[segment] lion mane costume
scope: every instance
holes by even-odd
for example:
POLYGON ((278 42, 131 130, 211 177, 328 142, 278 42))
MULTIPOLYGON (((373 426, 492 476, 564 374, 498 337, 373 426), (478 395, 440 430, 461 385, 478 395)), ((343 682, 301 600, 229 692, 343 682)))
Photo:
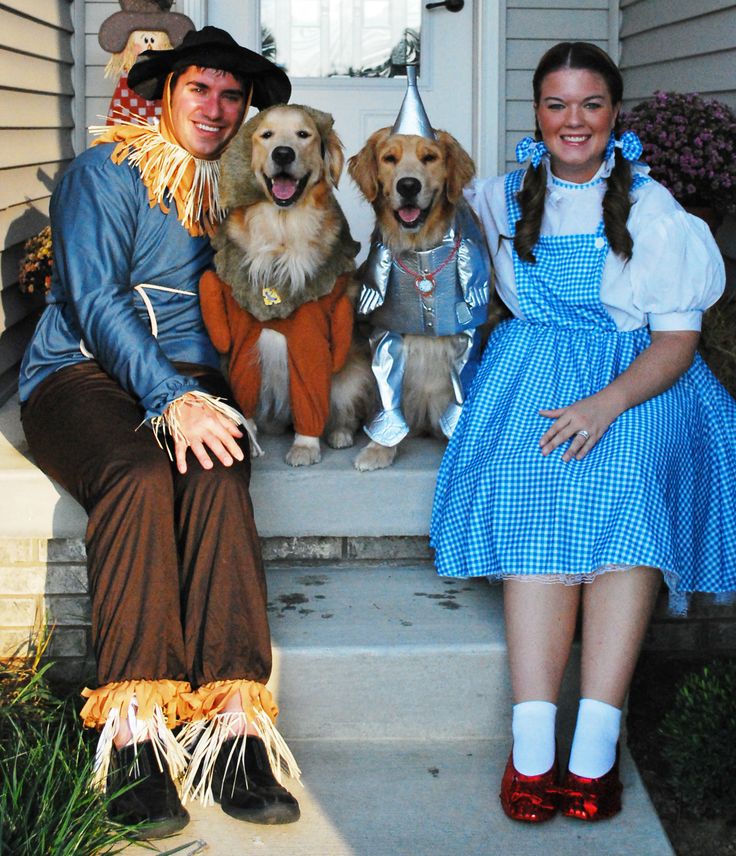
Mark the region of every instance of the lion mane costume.
POLYGON ((216 349, 227 357, 230 383, 236 399, 246 418, 256 417, 262 377, 258 341, 263 331, 270 328, 286 338, 290 405, 296 433, 317 438, 323 434, 329 413, 331 377, 345 365, 352 337, 353 305, 346 292, 355 270, 354 259, 360 245, 352 239, 346 219, 331 191, 341 171, 343 159, 341 144, 332 129, 331 115, 300 106, 316 124, 321 140, 323 175, 291 208, 279 210, 252 168, 253 136, 270 111, 256 114, 243 127, 223 155, 220 182, 221 202, 230 212, 214 238, 216 272, 208 270, 200 281, 200 298, 206 327, 216 349), (328 227, 321 234, 319 263, 308 270, 295 288, 276 253, 264 277, 263 257, 254 263, 252 248, 272 241, 272 236, 258 233, 258 223, 268 223, 269 217, 248 217, 254 206, 276 209, 279 218, 301 218, 305 206, 315 206, 328 227))

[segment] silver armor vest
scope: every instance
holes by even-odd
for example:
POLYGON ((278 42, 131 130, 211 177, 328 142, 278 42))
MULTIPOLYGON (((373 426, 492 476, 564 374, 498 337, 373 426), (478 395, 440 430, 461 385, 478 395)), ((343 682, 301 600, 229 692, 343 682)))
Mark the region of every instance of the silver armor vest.
POLYGON ((422 252, 409 252, 401 255, 399 264, 382 242, 374 240, 366 264, 358 311, 368 316, 375 328, 370 340, 372 355, 372 369, 378 386, 381 408, 364 430, 373 441, 389 448, 398 444, 410 431, 400 406, 405 365, 404 334, 444 336, 459 334, 454 362, 449 370, 453 397, 439 421, 439 427, 447 437, 451 437, 461 412, 464 396, 460 377, 481 332, 475 329, 486 321, 490 287, 490 258, 480 225, 468 205, 464 201, 459 204, 455 220, 438 247, 422 252))
POLYGON ((396 258, 381 241, 374 239, 366 262, 358 309, 359 314, 367 315, 374 327, 398 333, 437 336, 451 335, 475 328, 486 321, 489 296, 490 262, 485 239, 477 219, 467 203, 463 201, 459 204, 454 222, 437 247, 424 251, 410 251, 402 253, 396 258))

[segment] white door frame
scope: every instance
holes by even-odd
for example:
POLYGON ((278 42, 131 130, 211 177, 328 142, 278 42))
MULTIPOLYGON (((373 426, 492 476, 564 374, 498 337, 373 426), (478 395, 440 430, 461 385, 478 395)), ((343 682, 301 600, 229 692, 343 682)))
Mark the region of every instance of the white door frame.
MULTIPOLYGON (((475 71, 472 92, 468 93, 468 109, 472 110, 473 120, 472 155, 476 163, 478 176, 496 175, 503 167, 501 158, 504 129, 502 125, 502 107, 505 88, 505 0, 480 0, 474 4, 473 30, 475 37, 472 47, 475 59, 475 71)), ((189 3, 202 2, 206 7, 206 23, 226 29, 239 43, 256 50, 260 50, 258 0, 184 0, 189 3)))
POLYGON ((485 177, 497 175, 504 169, 503 154, 503 141, 505 134, 503 105, 506 86, 505 25, 505 0, 481 0, 474 5, 475 19, 473 23, 475 42, 473 46, 475 73, 470 108, 473 112, 473 138, 472 153, 478 176, 485 177))
POLYGON ((72 141, 75 155, 82 153, 87 146, 86 109, 86 61, 85 26, 86 4, 81 0, 74 0, 71 11, 74 30, 72 38, 72 54, 75 59, 71 72, 72 76, 73 96, 72 106, 74 127, 72 134, 72 141))

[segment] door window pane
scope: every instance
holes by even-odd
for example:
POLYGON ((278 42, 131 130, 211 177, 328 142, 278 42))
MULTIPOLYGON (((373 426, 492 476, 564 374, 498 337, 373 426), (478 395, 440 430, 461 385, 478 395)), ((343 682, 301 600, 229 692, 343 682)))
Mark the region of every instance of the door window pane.
POLYGON ((406 63, 419 65, 422 0, 261 0, 262 39, 264 54, 279 64, 293 77, 331 77, 338 76, 389 77, 403 75, 406 63))

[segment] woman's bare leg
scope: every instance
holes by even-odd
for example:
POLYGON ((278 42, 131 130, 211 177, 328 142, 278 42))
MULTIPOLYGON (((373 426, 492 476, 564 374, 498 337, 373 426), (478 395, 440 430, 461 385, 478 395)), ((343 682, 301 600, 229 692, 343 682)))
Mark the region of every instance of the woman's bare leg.
POLYGON ((601 575, 591 584, 584 586, 581 676, 581 697, 595 699, 619 708, 623 706, 661 583, 661 572, 651 568, 639 568, 629 571, 609 572, 601 575))
POLYGON ((660 572, 647 568, 639 568, 629 571, 604 573, 583 590, 583 636, 581 682, 581 698, 569 762, 569 772, 582 777, 596 779, 606 774, 615 764, 623 706, 661 582, 660 572))
POLYGON ((580 600, 580 587, 529 579, 504 581, 504 607, 507 639, 514 703, 540 699, 557 704, 563 674, 569 657, 580 600))

